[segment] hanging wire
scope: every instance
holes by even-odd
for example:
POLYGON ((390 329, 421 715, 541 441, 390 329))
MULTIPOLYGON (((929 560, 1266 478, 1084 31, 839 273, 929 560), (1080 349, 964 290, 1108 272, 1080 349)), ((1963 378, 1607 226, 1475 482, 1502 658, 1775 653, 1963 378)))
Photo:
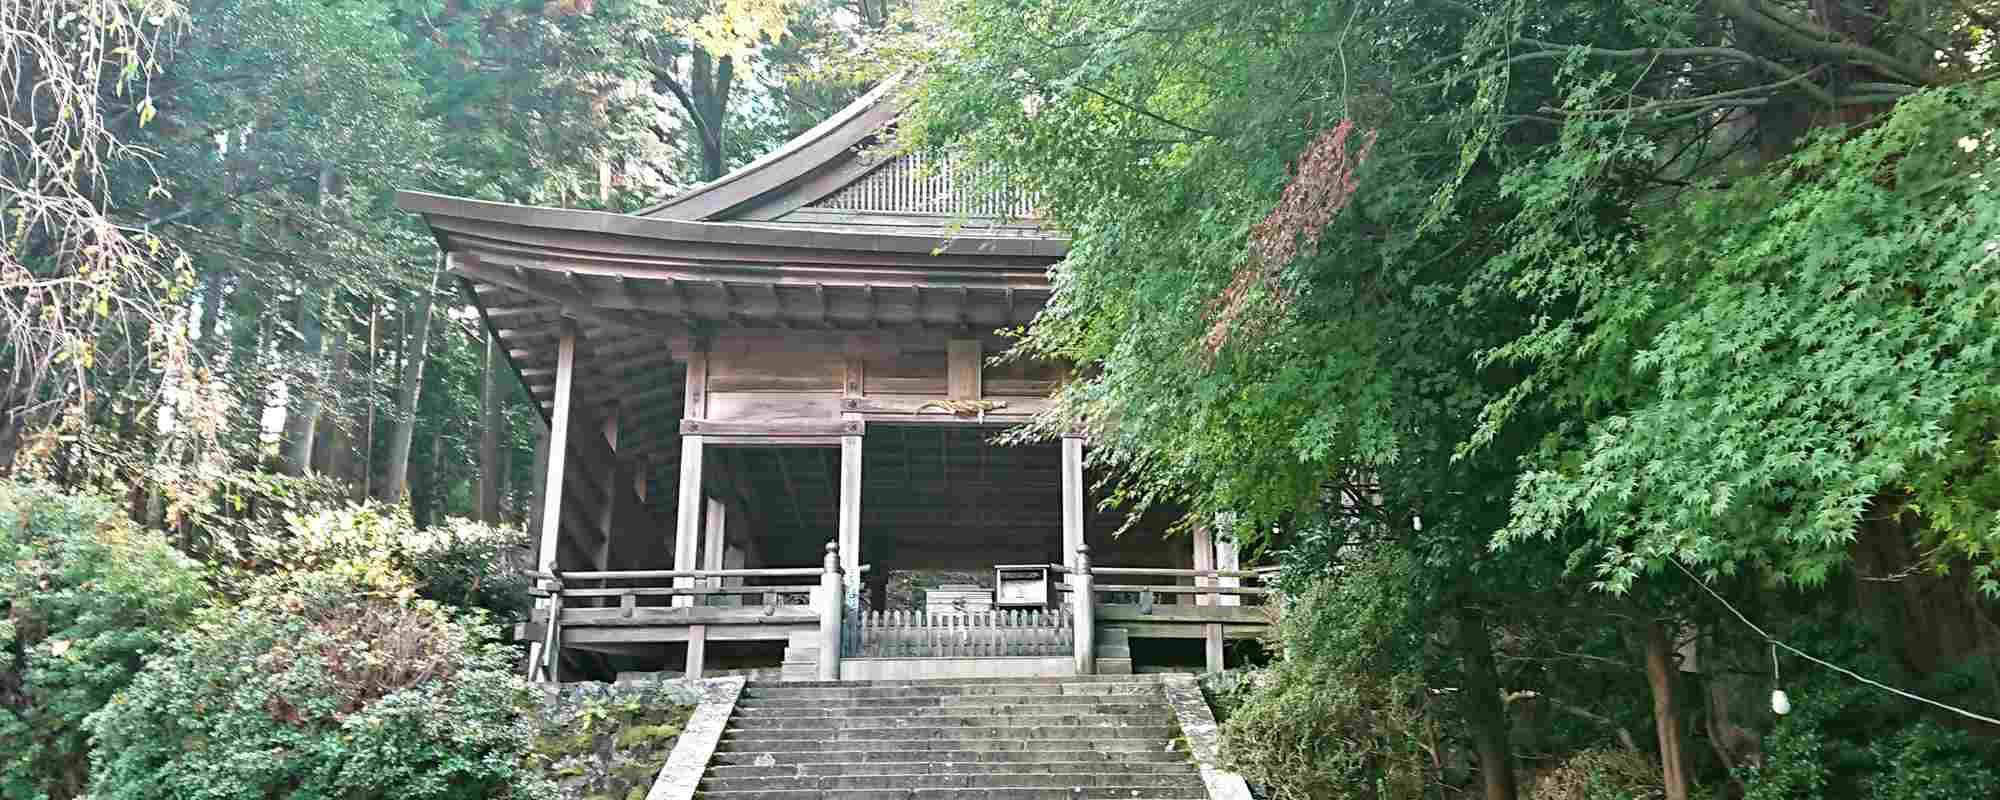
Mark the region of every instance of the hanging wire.
POLYGON ((1821 659, 1778 640, 1748 618, 1684 565, 1678 558, 1670 558, 1671 562, 1740 621, 1767 641, 1773 647, 1774 677, 1777 669, 1776 650, 1781 648, 1799 657, 1847 676, 1860 682, 1908 699, 1935 707, 1963 717, 1983 722, 1991 725, 2000 726, 2000 719, 1978 713, 1912 693, 1866 677, 1846 668, 1821 659))

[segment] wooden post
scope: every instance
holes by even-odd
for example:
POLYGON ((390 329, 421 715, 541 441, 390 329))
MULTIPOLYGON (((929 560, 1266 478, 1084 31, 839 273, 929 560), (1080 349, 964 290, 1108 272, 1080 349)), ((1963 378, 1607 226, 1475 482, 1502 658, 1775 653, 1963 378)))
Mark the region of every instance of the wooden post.
POLYGON ((619 434, 619 408, 614 404, 604 421, 602 434, 613 455, 605 468, 606 472, 598 482, 604 489, 597 514, 598 532, 601 538, 596 556, 596 567, 601 570, 610 570, 612 545, 620 495, 618 480, 620 469, 615 453, 619 434))
POLYGON ((1219 672, 1225 668, 1225 656, 1223 632, 1223 626, 1219 623, 1207 623, 1204 627, 1204 651, 1206 672, 1219 672))
MULTIPOLYGON (((681 437, 682 451, 677 499, 677 521, 674 554, 674 570, 689 571, 697 569, 697 558, 703 508, 703 436, 689 433, 684 429, 681 437)), ((684 426, 687 420, 703 420, 706 416, 706 379, 708 371, 708 354, 701 349, 689 353, 684 401, 684 426)), ((677 607, 691 607, 693 597, 686 595, 676 595, 671 604, 677 607)), ((689 578, 675 578, 674 585, 680 588, 691 588, 694 582, 689 578)))
POLYGON ((1084 512, 1085 490, 1082 463, 1084 439, 1077 435, 1067 435, 1062 439, 1061 454, 1061 479, 1063 526, 1063 558, 1066 566, 1074 568, 1078 551, 1085 544, 1084 529, 1084 512))
MULTIPOLYGON (((704 570, 724 570, 723 561, 727 521, 727 505, 718 499, 707 498, 705 508, 705 534, 699 555, 699 562, 704 570)), ((722 578, 709 578, 703 580, 703 585, 712 588, 721 588, 722 578)), ((707 601, 696 605, 717 605, 722 596, 709 596, 707 601)))
MULTIPOLYGON (((1237 571, 1241 569, 1239 548, 1235 536, 1226 534, 1215 541, 1215 569, 1222 571, 1237 571)), ((1242 595, 1217 595, 1215 604, 1221 606, 1239 606, 1242 602, 1242 595)), ((1221 577, 1215 582, 1219 587, 1233 588, 1242 586, 1242 579, 1235 577, 1221 577)))
POLYGON ((859 557, 860 553, 863 437, 857 433, 841 436, 841 468, 839 489, 838 532, 837 544, 845 577, 842 601, 849 610, 858 610, 861 574, 859 557))
POLYGON ((828 542, 823 561, 820 595, 820 626, 818 646, 818 678, 822 680, 839 680, 839 667, 843 602, 843 583, 840 572, 841 555, 837 542, 828 542))
MULTIPOLYGON (((683 433, 679 491, 677 501, 677 520, 674 570, 689 571, 697 569, 698 544, 701 533, 703 508, 702 482, 703 474, 703 436, 683 433)), ((677 607, 691 606, 693 598, 688 595, 676 595, 671 603, 677 607)), ((694 579, 682 577, 674 579, 674 586, 681 588, 692 588, 694 579)))
MULTIPOLYGON (((539 572, 552 573, 556 571, 559 539, 561 532, 561 511, 567 450, 567 440, 572 401, 571 392, 574 377, 577 332, 573 322, 565 320, 558 344, 554 405, 549 424, 547 464, 541 506, 541 536, 537 561, 539 572)), ((530 656, 531 665, 545 658, 550 665, 556 662, 558 653, 542 653, 542 646, 532 646, 530 656)), ((560 613, 559 603, 541 602, 552 614, 560 613)), ((551 617, 546 624, 554 627, 557 621, 551 617)), ((552 670, 544 675, 545 679, 553 680, 552 670)))
MULTIPOLYGON (((1212 533, 1208 522, 1204 521, 1197 524, 1193 532, 1193 570, 1215 570, 1216 549, 1212 533)), ((1214 604, 1213 596, 1206 594, 1194 595, 1196 606, 1209 606, 1214 604)), ((1213 578, 1197 576, 1194 583, 1198 587, 1212 587, 1217 584, 1213 578)))
POLYGON ((1079 545, 1075 548, 1071 578, 1074 611, 1074 655, 1077 675, 1094 675, 1094 614, 1093 577, 1090 573, 1091 566, 1088 545, 1079 545))
POLYGON ((705 659, 705 648, 706 626, 699 624, 689 626, 686 654, 685 677, 690 678, 698 678, 702 676, 705 659))

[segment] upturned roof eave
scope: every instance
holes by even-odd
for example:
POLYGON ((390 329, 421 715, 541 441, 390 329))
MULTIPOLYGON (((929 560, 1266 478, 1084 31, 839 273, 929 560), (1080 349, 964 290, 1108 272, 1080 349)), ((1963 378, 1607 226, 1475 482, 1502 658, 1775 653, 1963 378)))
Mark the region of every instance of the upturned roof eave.
POLYGON ((902 112, 902 100, 896 93, 903 79, 900 73, 889 78, 844 109, 775 150, 719 178, 635 212, 639 216, 685 220, 716 220, 755 202, 760 197, 783 188, 844 157, 851 150, 890 125, 902 112))

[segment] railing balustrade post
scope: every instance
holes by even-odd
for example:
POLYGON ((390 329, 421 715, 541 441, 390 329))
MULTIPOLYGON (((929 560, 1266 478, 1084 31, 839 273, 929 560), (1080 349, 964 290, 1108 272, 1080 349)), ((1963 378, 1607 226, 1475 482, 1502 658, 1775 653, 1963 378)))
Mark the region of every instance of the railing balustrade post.
POLYGON ((550 581, 549 597, 547 605, 548 615, 544 630, 545 634, 541 656, 545 659, 541 669, 543 679, 551 683, 559 682, 559 669, 561 642, 560 622, 563 611, 562 589, 563 585, 560 570, 551 566, 549 572, 551 576, 550 581))
POLYGON ((1077 675, 1094 675, 1094 607, 1095 603, 1088 545, 1078 545, 1073 571, 1070 576, 1074 614, 1074 655, 1077 675))
POLYGON ((838 680, 841 643, 842 613, 845 598, 841 577, 837 542, 829 542, 826 546, 822 569, 820 599, 820 625, 818 675, 820 680, 838 680))

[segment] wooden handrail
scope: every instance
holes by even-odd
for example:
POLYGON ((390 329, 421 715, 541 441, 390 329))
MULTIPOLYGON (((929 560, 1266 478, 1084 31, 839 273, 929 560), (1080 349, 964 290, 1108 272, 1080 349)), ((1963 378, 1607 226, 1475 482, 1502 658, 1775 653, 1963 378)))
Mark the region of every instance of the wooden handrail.
MULTIPOLYGON (((818 577, 824 569, 816 567, 798 567, 794 568, 765 568, 709 570, 627 570, 605 571, 560 571, 559 574, 539 571, 524 571, 524 575, 532 579, 556 579, 570 581, 609 580, 641 580, 687 578, 818 577)), ((872 569, 872 565, 860 565, 859 572, 865 574, 872 569)))
POLYGON ((1094 567, 1091 572, 1095 575, 1132 575, 1155 576, 1221 578, 1253 578, 1260 579, 1264 577, 1255 571, 1239 570, 1210 570, 1188 569, 1119 567, 1094 567))
POLYGON ((534 579, 587 580, 636 580, 690 578, 806 577, 816 577, 822 573, 822 568, 776 568, 721 570, 635 570, 613 571, 562 571, 558 574, 535 571, 528 571, 523 574, 534 579))
POLYGON ((1097 584, 1092 588, 1099 593, 1127 593, 1150 592, 1157 594, 1227 595, 1248 596, 1262 596, 1272 593, 1273 590, 1263 587, 1202 587, 1167 585, 1143 585, 1097 584))
MULTIPOLYGON (((711 587, 621 587, 574 589, 566 588, 560 591, 562 595, 569 598, 590 597, 648 596, 699 596, 722 595, 809 594, 819 589, 818 585, 776 585, 769 586, 711 587)), ((528 593, 532 596, 545 597, 554 594, 547 590, 531 588, 528 593)))

